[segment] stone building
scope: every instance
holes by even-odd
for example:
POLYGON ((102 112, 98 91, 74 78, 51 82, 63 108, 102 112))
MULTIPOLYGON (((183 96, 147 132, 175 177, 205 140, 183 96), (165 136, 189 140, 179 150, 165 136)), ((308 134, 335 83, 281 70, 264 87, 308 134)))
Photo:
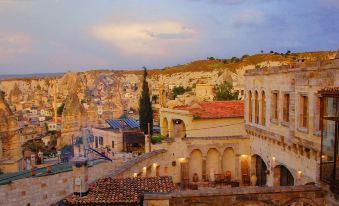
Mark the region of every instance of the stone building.
POLYGON ((168 157, 164 162, 159 163, 164 169, 164 174, 173 176, 174 183, 183 182, 186 184, 193 181, 193 177, 197 181, 203 184, 204 181, 214 181, 216 174, 224 174, 227 172, 231 174, 231 179, 245 185, 249 183, 249 166, 250 162, 249 155, 249 142, 245 135, 243 116, 244 103, 241 101, 222 101, 218 102, 207 102, 185 106, 177 107, 173 109, 163 108, 160 111, 160 120, 161 134, 170 138, 164 140, 161 144, 152 145, 152 150, 162 149, 166 149, 168 157), (181 166, 177 167, 171 166, 172 162, 179 160, 181 166))
POLYGON ((210 84, 196 84, 195 93, 197 97, 207 101, 210 100, 210 101, 214 99, 215 94, 214 93, 214 86, 210 84))
POLYGON ((258 177, 258 185, 276 186, 297 185, 303 185, 309 183, 318 183, 320 172, 319 167, 320 163, 321 135, 320 112, 320 96, 318 92, 324 88, 339 86, 339 59, 302 63, 276 67, 247 70, 245 74, 245 97, 246 101, 245 118, 245 125, 247 134, 250 138, 252 159, 251 172, 258 177))
POLYGON ((4 173, 13 172, 19 171, 21 163, 22 157, 20 139, 16 118, 12 112, 9 108, 9 106, 5 100, 2 92, 0 90, 0 172, 4 173))

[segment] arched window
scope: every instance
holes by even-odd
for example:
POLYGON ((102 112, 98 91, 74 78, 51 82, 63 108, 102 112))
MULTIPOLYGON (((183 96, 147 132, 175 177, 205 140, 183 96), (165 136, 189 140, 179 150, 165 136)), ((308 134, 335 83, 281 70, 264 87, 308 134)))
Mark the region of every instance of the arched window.
POLYGON ((266 98, 265 93, 266 92, 262 91, 261 106, 261 124, 264 125, 266 124, 266 98))
POLYGON ((258 93, 259 92, 255 91, 255 123, 258 124, 259 124, 259 106, 258 93))
POLYGON ((248 106, 249 104, 248 116, 249 114, 248 119, 249 117, 249 122, 252 122, 252 93, 253 92, 249 91, 248 106))

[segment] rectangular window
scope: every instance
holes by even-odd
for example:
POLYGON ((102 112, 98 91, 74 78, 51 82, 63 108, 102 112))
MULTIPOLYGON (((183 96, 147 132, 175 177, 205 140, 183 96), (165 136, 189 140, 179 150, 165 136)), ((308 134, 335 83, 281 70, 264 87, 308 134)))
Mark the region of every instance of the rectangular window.
POLYGON ((114 141, 112 141, 112 148, 114 148, 114 141))
POLYGON ((308 124, 307 125, 308 119, 308 97, 305 95, 301 95, 300 100, 300 112, 299 123, 300 127, 305 128, 307 128, 308 124))
POLYGON ((279 102, 278 96, 278 92, 273 92, 272 95, 272 119, 277 120, 278 120, 278 100, 279 102))
POLYGON ((103 145, 103 137, 99 137, 99 144, 102 145, 103 145))
POLYGON ((283 119, 285 122, 289 122, 289 109, 290 99, 290 95, 288 94, 284 94, 283 105, 283 119))

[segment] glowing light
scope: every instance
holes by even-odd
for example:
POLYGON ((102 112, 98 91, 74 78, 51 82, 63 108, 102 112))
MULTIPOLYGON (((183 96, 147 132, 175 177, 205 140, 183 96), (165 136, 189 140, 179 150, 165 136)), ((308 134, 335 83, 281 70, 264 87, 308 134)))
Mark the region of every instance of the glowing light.
POLYGON ((180 163, 181 162, 183 162, 187 159, 183 158, 179 158, 180 163))
POLYGON ((242 154, 241 157, 243 158, 247 158, 249 156, 245 154, 242 154))
POLYGON ((143 169, 145 172, 147 168, 145 167, 143 167, 143 169))
POLYGON ((135 173, 134 172, 133 177, 137 177, 137 173, 135 173))
POLYGON ((157 163, 153 163, 153 167, 156 167, 157 165, 157 163))
POLYGON ((273 156, 272 159, 274 162, 276 159, 276 157, 273 156))

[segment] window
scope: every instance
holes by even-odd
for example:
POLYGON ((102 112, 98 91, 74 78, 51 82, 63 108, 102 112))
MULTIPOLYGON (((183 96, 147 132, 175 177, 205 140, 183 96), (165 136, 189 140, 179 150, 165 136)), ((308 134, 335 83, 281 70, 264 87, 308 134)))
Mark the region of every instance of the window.
POLYGON ((261 106, 262 104, 261 111, 261 124, 264 125, 266 124, 266 98, 264 90, 262 93, 261 106))
POLYGON ((250 100, 248 102, 249 106, 249 110, 248 115, 249 113, 249 122, 252 122, 252 93, 253 92, 249 91, 249 96, 248 100, 250 100))
POLYGON ((320 135, 320 103, 321 101, 319 96, 315 96, 315 101, 314 118, 314 134, 316 135, 320 135))
POLYGON ((103 137, 100 136, 99 139, 99 144, 102 145, 103 145, 103 137))
POLYGON ((272 119, 277 120, 278 118, 278 92, 273 92, 272 95, 272 119))
POLYGON ((283 119, 285 122, 289 122, 289 110, 290 98, 290 94, 284 94, 283 99, 283 119))
POLYGON ((308 117, 308 97, 305 95, 301 95, 300 98, 300 113, 299 122, 299 126, 303 128, 307 128, 308 124, 307 125, 308 117))
POLYGON ((255 123, 258 124, 259 122, 259 106, 258 93, 259 92, 255 91, 255 123))
POLYGON ((114 141, 112 141, 112 148, 114 148, 114 141))
POLYGON ((321 149, 321 153, 320 176, 322 181, 329 184, 332 191, 339 194, 339 132, 339 93, 330 93, 328 94, 321 94, 325 96, 323 96, 321 104, 321 126, 322 134, 321 149))

